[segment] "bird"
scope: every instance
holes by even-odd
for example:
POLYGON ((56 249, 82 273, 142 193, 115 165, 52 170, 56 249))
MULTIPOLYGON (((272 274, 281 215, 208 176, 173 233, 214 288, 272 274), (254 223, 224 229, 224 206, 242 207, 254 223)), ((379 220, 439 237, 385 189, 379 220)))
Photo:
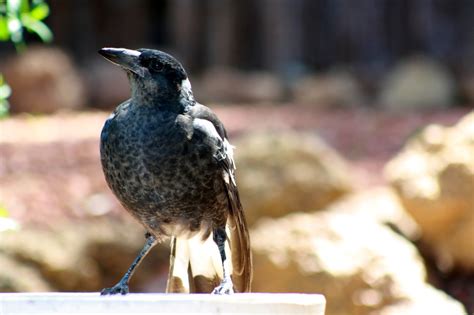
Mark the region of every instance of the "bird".
POLYGON ((146 230, 144 246, 117 285, 101 290, 101 295, 129 294, 129 281, 141 261, 157 243, 170 239, 170 263, 166 293, 202 293, 225 294, 251 292, 252 262, 249 233, 235 178, 234 147, 230 144, 224 125, 210 108, 196 101, 185 69, 177 59, 165 52, 153 49, 135 49, 105 47, 99 50, 100 55, 125 70, 130 84, 131 97, 117 107, 105 122, 100 137, 100 158, 106 182, 121 204, 146 230))

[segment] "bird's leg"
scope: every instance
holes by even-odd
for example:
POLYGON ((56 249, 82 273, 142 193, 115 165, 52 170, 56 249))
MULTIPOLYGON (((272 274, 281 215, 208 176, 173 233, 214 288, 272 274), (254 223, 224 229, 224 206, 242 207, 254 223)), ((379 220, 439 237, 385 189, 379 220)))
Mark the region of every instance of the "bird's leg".
POLYGON ((156 237, 149 233, 147 233, 146 236, 147 237, 146 242, 144 246, 131 265, 125 274, 118 283, 114 286, 110 288, 105 288, 101 291, 101 295, 128 294, 129 290, 128 284, 135 270, 144 258, 148 253, 157 243, 156 237))
POLYGON ((229 271, 229 262, 226 257, 225 248, 225 244, 227 237, 225 228, 218 228, 213 231, 213 241, 217 244, 221 258, 222 262, 223 270, 223 278, 221 282, 212 292, 212 294, 230 294, 234 293, 233 283, 229 271))

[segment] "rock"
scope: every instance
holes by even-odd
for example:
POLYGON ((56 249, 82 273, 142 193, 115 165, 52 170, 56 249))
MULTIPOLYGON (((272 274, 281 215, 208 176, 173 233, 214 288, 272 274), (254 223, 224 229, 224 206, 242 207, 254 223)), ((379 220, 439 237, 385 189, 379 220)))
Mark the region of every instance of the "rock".
POLYGON ((343 159, 332 149, 321 140, 313 134, 305 133, 283 132, 263 133, 254 133, 239 139, 236 143, 237 179, 239 188, 249 223, 253 224, 258 218, 267 216, 274 217, 282 216, 293 211, 307 211, 322 208, 352 190, 352 184, 348 167, 343 159))
POLYGON ((7 255, 0 253, 0 292, 43 292, 52 291, 52 288, 36 269, 23 263, 22 263, 7 255))
POLYGON ((339 71, 331 71, 325 74, 308 76, 301 79, 296 82, 292 90, 292 94, 295 101, 302 104, 314 105, 332 107, 345 107, 363 104, 364 102, 364 94, 358 82, 353 75, 347 72, 339 71))
POLYGON ((74 291, 81 289, 88 291, 99 286, 100 279, 98 270, 91 260, 77 252, 81 245, 81 238, 74 242, 67 240, 61 235, 53 236, 51 232, 44 231, 24 230, 17 233, 9 233, 6 238, 2 238, 0 247, 3 252, 26 264, 33 265, 48 282, 53 287, 59 290, 74 291))
POLYGON ((385 166, 385 176, 396 191, 401 201, 404 206, 421 228, 423 240, 431 250, 432 254, 437 257, 440 269, 446 270, 456 266, 474 272, 474 205, 474 113, 470 113, 455 126, 450 128, 434 125, 430 125, 408 142, 403 150, 385 166))
POLYGON ((426 314, 435 307, 449 311, 442 314, 464 314, 460 304, 434 289, 425 283, 426 271, 415 247, 409 242, 385 226, 367 216, 340 212, 332 209, 312 213, 294 213, 278 219, 265 219, 258 223, 251 233, 254 256, 254 274, 253 291, 258 292, 299 292, 324 294, 327 300, 326 315, 359 314, 388 314, 388 307, 400 307, 408 305, 420 314, 426 314), (417 298, 426 294, 432 292, 430 304, 425 298, 420 305, 417 298))
POLYGON ((397 110, 409 109, 432 108, 444 108, 454 103, 455 89, 455 85, 454 80, 450 72, 440 63, 433 60, 422 57, 415 57, 400 62, 387 76, 382 85, 379 99, 379 103, 386 108, 397 110))
POLYGON ((214 68, 209 70, 198 80, 192 80, 193 90, 196 95, 196 99, 204 103, 209 102, 232 103, 252 103, 277 102, 282 100, 284 96, 284 90, 282 82, 275 76, 269 73, 261 72, 250 72, 248 73, 234 69, 226 68, 214 68))
POLYGON ((9 62, 5 64, 4 72, 5 78, 12 90, 12 94, 9 100, 12 112, 51 113, 61 109, 72 109, 77 108, 85 104, 86 100, 84 85, 76 67, 70 57, 64 52, 58 48, 42 47, 29 47, 25 52, 12 58, 9 62))
POLYGON ((374 187, 346 195, 330 205, 331 211, 351 215, 357 215, 358 218, 375 221, 381 224, 389 226, 403 235, 412 239, 416 239, 420 236, 420 231, 418 226, 411 216, 407 212, 399 200, 398 196, 392 188, 385 186, 374 187))
POLYGON ((431 287, 428 286, 414 293, 410 300, 403 301, 399 303, 385 307, 380 310, 373 313, 370 315, 401 315, 399 314, 408 315, 431 314, 437 314, 441 315, 450 314, 462 315, 467 313, 462 305, 444 293, 431 287))
MULTIPOLYGON (((51 230, 31 228, 25 228, 15 232, 4 233, 0 241, 0 254, 17 261, 32 268, 37 276, 46 284, 41 290, 76 291, 97 291, 106 286, 110 286, 116 283, 126 271, 144 243, 143 230, 136 224, 127 223, 121 220, 106 218, 90 222, 82 222, 78 224, 71 222, 57 225, 56 229, 51 230)), ((132 281, 132 290, 145 287, 164 271, 166 273, 168 258, 168 253, 164 253, 166 246, 159 245, 144 262, 137 272, 132 281)), ((24 288, 21 281, 12 286, 12 290, 24 288)), ((28 287, 24 291, 29 291, 28 287)))

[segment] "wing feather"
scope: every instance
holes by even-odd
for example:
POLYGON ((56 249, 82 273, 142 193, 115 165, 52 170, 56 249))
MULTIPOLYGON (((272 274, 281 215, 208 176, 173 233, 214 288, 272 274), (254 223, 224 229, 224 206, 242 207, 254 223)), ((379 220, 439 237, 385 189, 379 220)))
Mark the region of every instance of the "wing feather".
MULTIPOLYGON (((223 125, 215 114, 210 109, 205 106, 197 103, 187 114, 192 118, 193 129, 205 135, 203 139, 204 143, 216 149, 214 155, 218 165, 222 170, 222 178, 227 197, 229 214, 227 222, 228 239, 230 247, 232 268, 232 278, 236 292, 250 292, 252 276, 252 260, 249 234, 243 208, 241 202, 235 179, 235 172, 236 168, 233 155, 233 146, 229 143, 226 131, 223 125)), ((197 262, 192 261, 194 255, 190 255, 190 266, 198 266, 197 262)), ((193 240, 193 244, 189 243, 188 248, 192 247, 193 251, 198 245, 193 240)), ((202 262, 199 265, 200 273, 204 272, 202 262)), ((215 269, 215 264, 209 264, 210 270, 215 269)), ((189 288, 196 288, 195 284, 191 283, 189 288)), ((185 242, 185 240, 178 240, 178 243, 185 242)), ((201 259, 197 255, 195 259, 201 259)), ((218 272, 214 274, 221 276, 218 272)), ((172 277, 172 271, 169 276, 172 277)))

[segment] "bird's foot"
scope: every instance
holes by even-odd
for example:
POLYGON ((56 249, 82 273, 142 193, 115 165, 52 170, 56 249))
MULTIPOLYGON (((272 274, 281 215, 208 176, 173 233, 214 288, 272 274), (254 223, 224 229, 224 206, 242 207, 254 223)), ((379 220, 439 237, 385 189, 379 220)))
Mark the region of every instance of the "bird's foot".
POLYGON ((110 288, 105 288, 101 290, 101 295, 114 295, 119 294, 124 295, 129 293, 129 288, 127 284, 125 283, 119 282, 114 286, 110 288))
POLYGON ((231 279, 230 278, 224 278, 220 285, 215 288, 212 292, 212 294, 224 295, 225 294, 231 294, 235 293, 233 288, 233 284, 231 279))

